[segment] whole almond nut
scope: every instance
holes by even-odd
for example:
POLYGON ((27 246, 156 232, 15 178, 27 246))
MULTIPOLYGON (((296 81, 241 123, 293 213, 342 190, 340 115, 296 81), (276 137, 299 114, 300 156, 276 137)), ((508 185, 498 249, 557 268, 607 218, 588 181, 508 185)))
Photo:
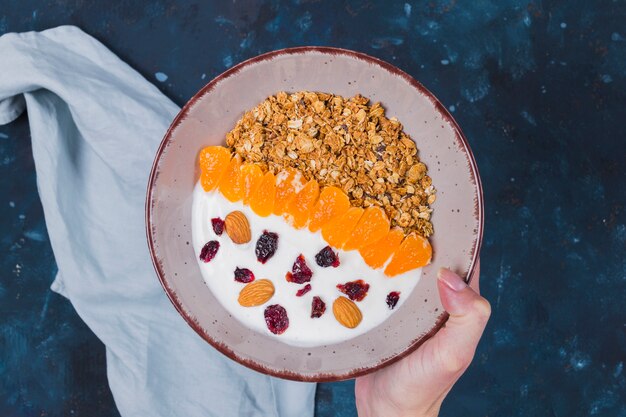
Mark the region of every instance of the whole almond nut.
POLYGON ((244 214, 240 211, 233 211, 227 215, 224 222, 225 224, 225 230, 233 242, 237 244, 241 244, 248 243, 251 239, 251 232, 248 220, 244 214))
POLYGON ((341 296, 336 299, 333 304, 333 313, 338 322, 344 326, 348 328, 353 328, 357 327, 360 323, 362 319, 362 314, 360 310, 356 305, 356 304, 349 299, 345 297, 341 296))
POLYGON ((271 299, 275 291, 273 283, 267 279, 260 279, 262 280, 257 280, 246 285, 240 292, 238 300, 239 304, 244 307, 250 307, 262 305, 271 299))

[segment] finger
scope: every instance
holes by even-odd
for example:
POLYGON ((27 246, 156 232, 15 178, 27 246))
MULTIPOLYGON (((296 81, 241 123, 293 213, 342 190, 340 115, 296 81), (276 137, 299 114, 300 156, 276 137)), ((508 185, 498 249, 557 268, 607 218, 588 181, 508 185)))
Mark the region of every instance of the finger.
POLYGON ((438 275, 438 287, 442 304, 450 316, 445 326, 437 335, 437 344, 440 351, 441 365, 450 372, 459 373, 466 369, 473 358, 475 350, 489 318, 491 309, 487 300, 482 297, 464 282, 462 278, 450 270, 441 268, 438 275))

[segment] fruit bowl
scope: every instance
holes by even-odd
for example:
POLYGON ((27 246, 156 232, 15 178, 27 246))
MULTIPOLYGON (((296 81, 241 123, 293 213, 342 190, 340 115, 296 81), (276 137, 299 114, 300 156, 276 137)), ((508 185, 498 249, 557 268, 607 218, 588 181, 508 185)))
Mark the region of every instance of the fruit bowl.
POLYGON ((263 373, 300 381, 331 381, 352 378, 381 368, 407 355, 418 347, 441 327, 448 317, 439 302, 435 273, 441 267, 449 267, 469 279, 477 262, 483 231, 483 204, 481 184, 475 161, 468 144, 456 122, 436 98, 418 82, 394 66, 364 54, 335 48, 301 47, 272 52, 253 58, 233 67, 210 82, 189 101, 173 121, 157 152, 149 180, 146 203, 147 238, 153 263, 160 282, 175 307, 191 327, 212 346, 235 361, 263 373), (390 117, 395 116, 403 123, 405 131, 416 141, 421 160, 429 167, 429 173, 438 191, 432 218, 435 234, 430 238, 433 248, 433 261, 422 270, 422 277, 413 291, 395 313, 380 325, 359 336, 343 342, 313 347, 297 347, 252 330, 229 314, 206 285, 201 275, 192 245, 191 212, 193 190, 199 178, 197 163, 198 152, 205 146, 223 144, 226 135, 245 111, 277 92, 302 90, 331 92, 348 98, 358 94, 382 103, 390 117))

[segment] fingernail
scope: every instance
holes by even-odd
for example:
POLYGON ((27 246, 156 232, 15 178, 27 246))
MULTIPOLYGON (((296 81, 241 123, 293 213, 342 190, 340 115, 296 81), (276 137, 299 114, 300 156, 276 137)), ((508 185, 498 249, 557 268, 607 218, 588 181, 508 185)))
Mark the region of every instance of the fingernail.
POLYGON ((438 272, 438 279, 444 283, 450 288, 454 291, 461 291, 467 287, 467 285, 463 279, 453 272, 445 268, 440 268, 438 272))

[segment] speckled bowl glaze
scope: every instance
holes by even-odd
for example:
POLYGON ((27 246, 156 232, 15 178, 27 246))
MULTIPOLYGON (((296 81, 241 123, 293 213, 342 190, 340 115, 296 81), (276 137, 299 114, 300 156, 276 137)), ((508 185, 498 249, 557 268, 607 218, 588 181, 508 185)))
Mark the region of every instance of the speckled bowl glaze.
POLYGON ((481 184, 475 161, 467 142, 453 118, 431 93, 407 74, 387 63, 363 54, 335 48, 302 47, 271 52, 236 65, 210 82, 191 99, 176 117, 158 149, 148 184, 146 208, 147 235, 152 259, 158 276, 168 296, 181 315, 198 334, 219 351, 244 365, 261 372, 284 378, 303 381, 331 381, 356 377, 383 367, 409 354, 440 328, 448 317, 440 304, 436 283, 436 271, 443 266, 451 268, 469 279, 477 262, 483 232, 483 205, 481 184), (358 93, 383 104, 389 117, 395 116, 403 123, 405 130, 416 142, 438 192, 432 219, 435 233, 431 240, 434 250, 433 262, 423 270, 422 278, 406 302, 385 322, 362 336, 337 344, 312 348, 300 348, 287 345, 274 338, 252 331, 229 315, 204 283, 191 244, 191 216, 192 190, 198 178, 195 159, 203 146, 223 144, 225 136, 244 112, 278 91, 323 91, 350 97, 358 93))

